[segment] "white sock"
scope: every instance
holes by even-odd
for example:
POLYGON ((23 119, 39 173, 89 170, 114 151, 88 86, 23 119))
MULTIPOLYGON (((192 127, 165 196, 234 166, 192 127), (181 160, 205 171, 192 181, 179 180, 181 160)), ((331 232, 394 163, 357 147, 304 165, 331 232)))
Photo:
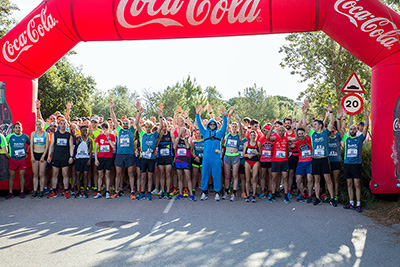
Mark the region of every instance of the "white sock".
POLYGON ((361 202, 357 201, 357 206, 361 206, 361 202))
POLYGON ((353 207, 354 205, 354 201, 350 201, 350 203, 353 207))

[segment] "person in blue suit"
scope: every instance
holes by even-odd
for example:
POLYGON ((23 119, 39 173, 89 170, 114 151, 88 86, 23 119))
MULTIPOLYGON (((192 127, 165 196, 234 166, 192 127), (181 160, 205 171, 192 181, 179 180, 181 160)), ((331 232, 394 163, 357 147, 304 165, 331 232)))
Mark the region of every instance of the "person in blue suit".
MULTIPOLYGON (((203 165, 202 170, 201 189, 203 192, 201 196, 201 200, 207 200, 208 181, 211 173, 213 178, 215 194, 215 200, 220 201, 221 181, 221 141, 226 133, 228 124, 228 120, 225 109, 221 107, 221 114, 223 118, 223 124, 220 130, 218 130, 217 123, 214 119, 210 120, 205 129, 202 124, 202 120, 199 115, 204 111, 202 105, 196 106, 196 122, 200 132, 204 139, 203 165)), ((235 107, 231 107, 228 117, 230 117, 235 107)))

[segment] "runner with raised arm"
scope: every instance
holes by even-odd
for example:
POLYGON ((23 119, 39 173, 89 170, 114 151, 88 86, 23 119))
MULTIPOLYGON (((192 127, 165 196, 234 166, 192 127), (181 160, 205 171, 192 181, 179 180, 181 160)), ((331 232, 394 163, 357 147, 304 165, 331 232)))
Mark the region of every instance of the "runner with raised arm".
POLYGON ((244 144, 243 152, 244 150, 245 164, 246 190, 246 197, 245 201, 250 203, 250 180, 252 180, 252 194, 251 202, 256 204, 256 195, 255 197, 258 181, 259 159, 261 152, 261 144, 257 140, 257 133, 255 130, 251 130, 249 134, 250 140, 244 144))

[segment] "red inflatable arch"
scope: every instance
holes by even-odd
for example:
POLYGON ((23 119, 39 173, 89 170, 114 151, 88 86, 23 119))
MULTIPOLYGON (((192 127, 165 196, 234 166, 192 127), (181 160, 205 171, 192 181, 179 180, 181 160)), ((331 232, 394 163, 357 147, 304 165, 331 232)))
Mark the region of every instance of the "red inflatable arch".
MULTIPOLYGON (((33 131, 35 116, 34 102, 37 98, 37 79, 80 41, 159 39, 282 33, 315 31, 322 30, 350 52, 372 68, 371 98, 372 102, 372 132, 373 140, 371 189, 374 194, 400 194, 400 98, 400 43, 399 38, 400 16, 377 0, 187 0, 45 0, 13 29, 0 40, 1 49, 0 64, 0 81, 6 82, 5 96, 14 121, 21 121, 27 134, 33 131)), ((7 188, 7 182, 2 181, 0 187, 7 188)), ((8 116, 1 113, 0 121, 8 116)))

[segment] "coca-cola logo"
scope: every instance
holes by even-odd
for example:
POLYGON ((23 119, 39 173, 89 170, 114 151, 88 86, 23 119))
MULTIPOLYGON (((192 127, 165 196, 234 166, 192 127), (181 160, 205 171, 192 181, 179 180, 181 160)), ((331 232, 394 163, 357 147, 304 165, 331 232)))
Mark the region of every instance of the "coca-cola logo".
POLYGON ((24 31, 16 38, 11 42, 7 40, 4 44, 2 50, 3 56, 8 62, 12 62, 16 61, 23 52, 28 50, 44 36, 48 32, 59 22, 53 18, 51 14, 46 15, 47 7, 44 7, 39 14, 35 15, 28 23, 25 31, 24 31))
MULTIPOLYGON (((190 0, 186 9, 186 21, 190 24, 194 26, 200 25, 208 20, 214 25, 218 24, 221 20, 225 19, 231 24, 237 22, 242 23, 247 22, 260 21, 262 20, 258 16, 262 10, 258 7, 260 0, 221 0, 213 5, 209 0, 190 0)), ((173 16, 180 12, 184 3, 182 0, 166 0, 155 8, 156 0, 121 0, 118 5, 117 10, 117 19, 121 26, 127 28, 136 28, 151 24, 157 23, 166 27, 171 26, 178 26, 183 27, 183 22, 170 18, 166 18, 167 15, 173 16), (125 17, 125 11, 127 10, 131 11, 129 13, 133 18, 138 16, 143 12, 147 13, 147 15, 154 18, 138 24, 132 24, 128 23, 125 17)))
POLYGON ((361 29, 361 31, 368 33, 371 38, 376 38, 376 41, 385 47, 390 48, 394 43, 399 42, 398 35, 400 34, 400 30, 398 30, 396 25, 388 19, 383 17, 377 17, 359 4, 359 0, 337 0, 333 8, 339 13, 349 18, 350 22, 361 29))
POLYGON ((396 118, 393 122, 393 131, 396 131, 394 132, 400 131, 400 125, 399 118, 396 118))

